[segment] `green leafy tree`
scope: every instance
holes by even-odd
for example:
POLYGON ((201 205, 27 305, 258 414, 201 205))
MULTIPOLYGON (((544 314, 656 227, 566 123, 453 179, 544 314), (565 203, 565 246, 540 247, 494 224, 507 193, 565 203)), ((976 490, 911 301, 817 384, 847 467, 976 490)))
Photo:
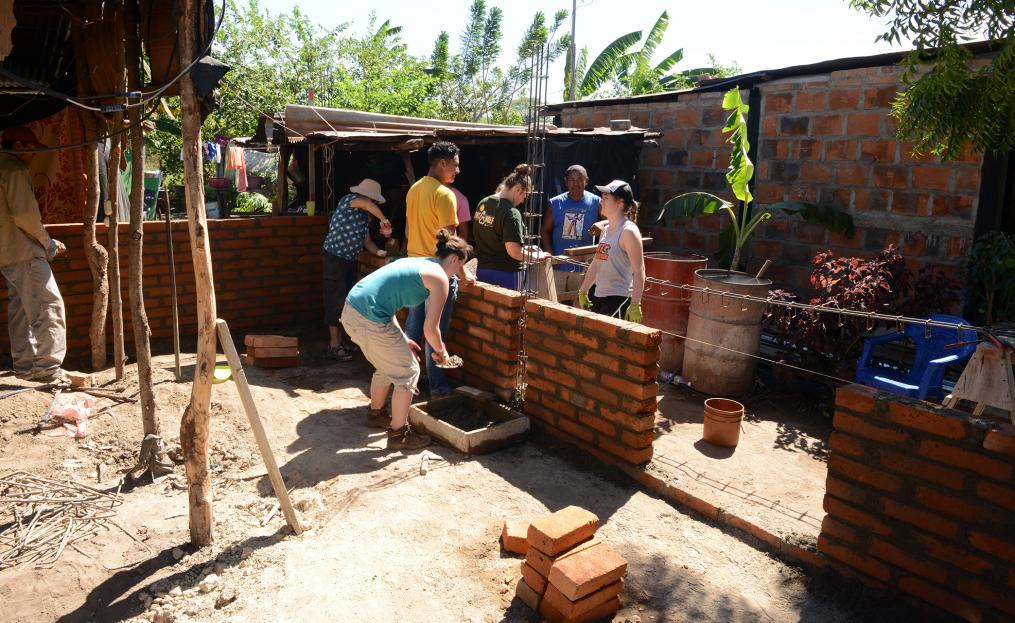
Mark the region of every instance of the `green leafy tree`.
POLYGON ((968 142, 981 151, 1008 152, 1015 146, 1015 15, 1011 0, 850 0, 851 7, 878 17, 888 17, 887 30, 876 39, 896 44, 912 42, 914 49, 902 59, 904 89, 893 104, 893 114, 898 120, 898 137, 914 141, 914 153, 934 153, 946 159, 959 155, 968 142), (973 54, 961 44, 982 37, 994 41, 996 53, 989 62, 979 65, 971 63, 973 54))
POLYGON ((531 76, 530 60, 533 53, 543 45, 548 62, 553 62, 566 51, 570 43, 570 36, 566 34, 555 39, 556 33, 568 16, 567 10, 558 11, 549 23, 543 12, 537 12, 516 49, 516 61, 506 69, 496 66, 502 50, 503 34, 501 28, 504 13, 497 7, 487 7, 485 0, 473 0, 468 19, 460 36, 457 54, 451 54, 448 32, 442 32, 437 39, 430 60, 430 73, 437 81, 435 92, 439 117, 447 119, 473 122, 518 123, 523 121, 518 99, 524 96, 531 76))

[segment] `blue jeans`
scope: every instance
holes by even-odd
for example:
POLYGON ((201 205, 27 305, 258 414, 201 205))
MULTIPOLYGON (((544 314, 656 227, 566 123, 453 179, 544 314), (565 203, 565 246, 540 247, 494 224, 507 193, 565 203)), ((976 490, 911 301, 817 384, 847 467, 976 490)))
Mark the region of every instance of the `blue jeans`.
MULTIPOLYGON (((451 388, 446 379, 444 371, 436 365, 432 358, 433 348, 423 337, 426 301, 410 309, 406 321, 405 331, 408 337, 424 347, 424 351, 430 395, 442 395, 450 393, 451 388)), ((449 293, 442 312, 439 324, 442 339, 447 340, 448 329, 454 305, 458 292, 458 278, 454 276, 449 279, 450 284, 449 293)))

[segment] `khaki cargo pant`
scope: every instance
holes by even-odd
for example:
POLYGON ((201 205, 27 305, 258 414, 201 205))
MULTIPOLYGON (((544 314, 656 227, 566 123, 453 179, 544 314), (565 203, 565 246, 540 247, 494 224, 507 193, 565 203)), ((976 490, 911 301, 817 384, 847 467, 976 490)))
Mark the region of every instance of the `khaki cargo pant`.
POLYGON ((66 324, 64 303, 49 264, 45 259, 37 258, 29 261, 0 267, 0 272, 6 280, 9 297, 8 316, 8 326, 14 369, 19 375, 33 372, 37 374, 54 370, 62 365, 66 352, 66 324))

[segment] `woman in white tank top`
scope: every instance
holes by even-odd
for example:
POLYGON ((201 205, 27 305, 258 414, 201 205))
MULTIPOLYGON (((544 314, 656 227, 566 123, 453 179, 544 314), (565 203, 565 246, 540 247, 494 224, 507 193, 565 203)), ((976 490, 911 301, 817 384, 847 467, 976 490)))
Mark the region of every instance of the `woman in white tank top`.
POLYGON ((629 184, 621 180, 615 180, 608 185, 595 187, 602 195, 601 210, 608 222, 603 232, 593 260, 579 289, 578 306, 606 315, 622 317, 626 320, 640 323, 642 319, 641 303, 645 282, 645 271, 642 238, 639 229, 635 223, 638 207, 629 184))

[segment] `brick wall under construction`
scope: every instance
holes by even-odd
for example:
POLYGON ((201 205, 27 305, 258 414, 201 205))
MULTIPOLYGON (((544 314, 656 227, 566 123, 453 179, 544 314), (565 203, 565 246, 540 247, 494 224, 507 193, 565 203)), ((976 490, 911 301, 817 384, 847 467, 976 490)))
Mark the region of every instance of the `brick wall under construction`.
POLYGON ((894 587, 969 621, 1003 621, 1015 616, 1015 541, 1011 520, 1015 507, 1015 427, 921 401, 904 398, 855 384, 838 389, 824 504, 826 514, 817 548, 839 571, 858 576, 871 585, 894 587))

